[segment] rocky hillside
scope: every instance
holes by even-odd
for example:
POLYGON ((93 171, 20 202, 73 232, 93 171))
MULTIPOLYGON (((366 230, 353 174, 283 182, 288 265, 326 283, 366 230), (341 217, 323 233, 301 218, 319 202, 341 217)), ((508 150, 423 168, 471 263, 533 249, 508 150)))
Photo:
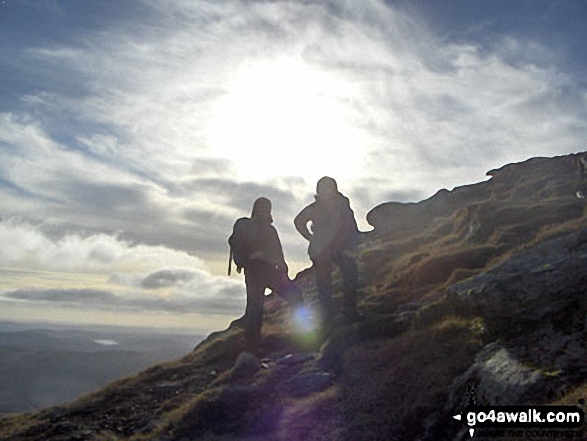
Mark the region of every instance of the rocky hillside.
MULTIPOLYGON (((536 158, 488 172, 489 181, 439 192, 425 201, 407 204, 392 202, 375 207, 367 217, 375 231, 364 235, 358 254, 362 283, 359 306, 366 319, 350 325, 341 324, 329 335, 296 328, 279 298, 267 298, 261 361, 240 353, 244 340, 238 319, 226 330, 211 335, 183 359, 158 365, 69 404, 0 420, 0 440, 164 440, 452 440, 468 438, 466 425, 451 418, 471 403, 501 405, 542 404, 577 405, 587 412, 587 218, 584 201, 575 195, 581 188, 571 155, 553 158, 536 158)), ((317 302, 311 269, 299 273, 297 280, 309 305, 317 302)), ((587 428, 583 427, 575 439, 587 437, 587 428)))

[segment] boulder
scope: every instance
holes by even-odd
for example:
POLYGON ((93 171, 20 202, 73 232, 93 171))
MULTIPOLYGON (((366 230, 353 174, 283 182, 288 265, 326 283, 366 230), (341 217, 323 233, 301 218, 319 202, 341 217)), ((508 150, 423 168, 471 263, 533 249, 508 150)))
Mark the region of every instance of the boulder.
POLYGON ((261 368, 261 364, 258 358, 254 355, 250 353, 246 352, 241 352, 238 356, 236 360, 232 375, 235 377, 245 377, 250 376, 254 374, 261 368))
POLYGON ((477 354, 474 364, 461 376, 456 379, 451 390, 448 408, 461 410, 469 404, 482 405, 511 405, 526 404, 541 398, 548 385, 548 378, 540 370, 524 365, 516 357, 514 353, 498 343, 490 343, 477 354))
POLYGON ((286 384, 286 388, 290 395, 297 398, 306 396, 316 392, 324 391, 330 387, 334 380, 334 375, 326 372, 314 372, 310 373, 301 374, 295 377, 286 384))
POLYGON ((461 312, 484 317, 489 327, 502 335, 507 334, 517 335, 550 324, 554 330, 563 330, 567 333, 573 332, 573 328, 581 327, 587 305, 587 228, 576 233, 547 241, 525 252, 507 259, 487 272, 449 287, 447 299, 461 312))

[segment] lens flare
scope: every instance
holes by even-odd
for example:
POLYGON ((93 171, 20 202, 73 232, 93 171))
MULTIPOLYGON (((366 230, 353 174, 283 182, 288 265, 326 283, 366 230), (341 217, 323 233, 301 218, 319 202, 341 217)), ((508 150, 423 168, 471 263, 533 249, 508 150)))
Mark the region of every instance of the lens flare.
POLYGON ((292 323, 296 331, 301 334, 307 334, 311 333, 317 329, 316 317, 312 310, 306 306, 298 306, 293 313, 292 323))

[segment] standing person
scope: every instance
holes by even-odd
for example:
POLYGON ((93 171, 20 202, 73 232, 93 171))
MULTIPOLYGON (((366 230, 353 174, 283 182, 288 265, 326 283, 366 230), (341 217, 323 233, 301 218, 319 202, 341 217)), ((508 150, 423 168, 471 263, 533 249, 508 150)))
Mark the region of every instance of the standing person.
POLYGON ((294 221, 295 227, 302 236, 309 241, 308 254, 313 263, 321 308, 321 314, 324 328, 328 328, 333 324, 335 313, 332 297, 332 266, 333 262, 340 268, 343 280, 343 298, 342 313, 346 320, 353 321, 361 317, 356 310, 356 292, 358 285, 358 270, 352 251, 358 240, 359 232, 355 218, 348 199, 338 191, 337 184, 333 178, 325 177, 318 180, 315 201, 303 209, 296 217, 294 221), (310 233, 307 225, 310 220, 312 224, 310 233))
POLYGON ((585 199, 587 191, 586 192, 587 187, 587 183, 585 181, 585 169, 587 165, 587 153, 574 154, 573 159, 576 165, 579 178, 579 189, 576 193, 577 199, 585 199))
POLYGON ((288 267, 285 261, 281 243, 276 228, 272 226, 271 203, 269 199, 261 197, 254 202, 251 217, 238 219, 234 225, 233 232, 229 239, 231 250, 228 273, 230 276, 232 260, 236 263, 238 274, 244 267, 247 299, 244 321, 244 331, 248 351, 257 355, 259 347, 263 317, 263 306, 266 287, 285 297, 291 306, 301 306, 303 302, 301 291, 294 282, 288 276, 288 267))

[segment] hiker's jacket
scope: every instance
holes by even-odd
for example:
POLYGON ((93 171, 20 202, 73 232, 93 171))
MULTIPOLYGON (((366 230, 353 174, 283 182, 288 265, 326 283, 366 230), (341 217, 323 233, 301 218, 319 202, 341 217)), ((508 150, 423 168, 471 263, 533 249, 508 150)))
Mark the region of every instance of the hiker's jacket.
POLYGON ((295 227, 302 235, 310 240, 308 252, 311 259, 329 258, 342 252, 351 249, 356 245, 359 233, 354 214, 350 206, 349 199, 339 192, 330 197, 315 196, 316 201, 306 207, 298 214, 294 220, 295 227), (308 230, 307 223, 311 221, 312 234, 308 230))
POLYGON ((270 222, 245 217, 237 220, 234 226, 234 232, 229 241, 234 255, 234 259, 238 266, 247 267, 252 261, 265 262, 272 266, 287 268, 284 258, 282 246, 276 229, 272 226, 270 222))

